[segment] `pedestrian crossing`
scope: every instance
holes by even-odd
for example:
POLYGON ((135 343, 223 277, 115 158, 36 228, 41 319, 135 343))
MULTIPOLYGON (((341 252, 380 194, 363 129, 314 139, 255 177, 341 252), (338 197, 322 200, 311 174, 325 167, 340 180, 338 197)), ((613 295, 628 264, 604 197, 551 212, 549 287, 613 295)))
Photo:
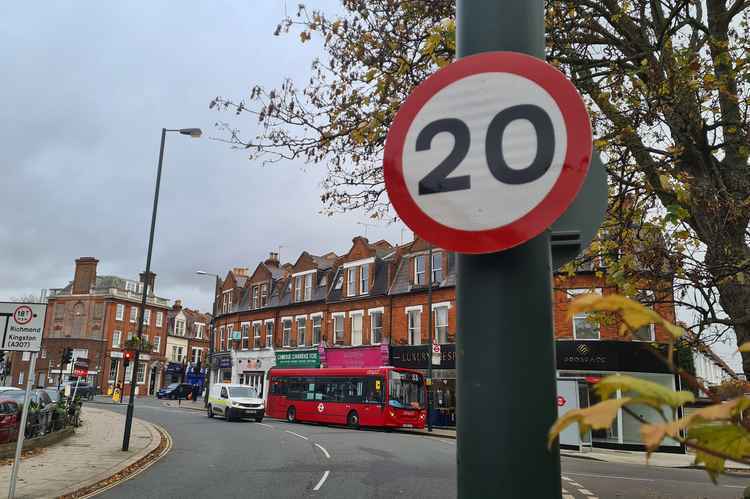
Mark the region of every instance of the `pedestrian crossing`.
POLYGON ((562 482, 562 495, 563 499, 578 499, 582 498, 589 499, 598 499, 598 497, 592 492, 587 489, 582 485, 571 479, 565 476, 561 476, 562 482))

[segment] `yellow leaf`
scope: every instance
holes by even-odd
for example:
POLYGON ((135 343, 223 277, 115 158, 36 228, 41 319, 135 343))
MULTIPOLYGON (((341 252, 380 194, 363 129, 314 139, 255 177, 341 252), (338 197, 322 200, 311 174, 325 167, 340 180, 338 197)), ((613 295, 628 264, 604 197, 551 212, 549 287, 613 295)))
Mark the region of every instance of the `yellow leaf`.
MULTIPOLYGON (((742 459, 750 454, 750 433, 739 425, 710 423, 692 427, 688 432, 688 440, 704 448, 723 454, 732 459, 742 459)), ((703 451, 696 450, 695 464, 703 463, 712 480, 716 483, 716 476, 724 471, 725 465, 725 459, 703 451)))
POLYGON ((738 350, 741 352, 750 352, 750 342, 745 342, 740 346, 738 350))
POLYGON ((627 398, 607 400, 584 409, 580 409, 572 410, 566 413, 555 422, 548 434, 548 446, 551 447, 555 439, 562 431, 573 423, 577 423, 579 427, 579 431, 582 435, 591 428, 596 429, 604 429, 609 428, 617 415, 620 408, 631 401, 633 399, 627 398))
POLYGON ((634 331, 651 324, 660 324, 677 338, 683 335, 684 331, 663 318, 653 310, 643 305, 638 302, 617 294, 604 295, 594 294, 586 294, 578 297, 571 303, 568 314, 572 317, 575 313, 586 312, 609 312, 619 314, 628 327, 634 331))
POLYGON ((674 408, 678 407, 695 400, 694 395, 688 391, 675 391, 654 382, 626 375, 612 375, 604 378, 595 385, 595 390, 603 399, 607 399, 619 389, 624 392, 633 392, 638 394, 639 398, 645 399, 644 402, 657 407, 661 405, 667 405, 674 408))

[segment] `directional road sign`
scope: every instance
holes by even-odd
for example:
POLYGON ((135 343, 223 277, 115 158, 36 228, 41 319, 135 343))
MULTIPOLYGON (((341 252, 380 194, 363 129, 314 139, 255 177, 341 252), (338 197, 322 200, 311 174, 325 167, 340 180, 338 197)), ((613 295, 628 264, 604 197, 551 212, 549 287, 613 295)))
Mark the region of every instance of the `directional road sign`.
POLYGON ((586 177, 592 153, 592 139, 589 115, 577 90, 561 72, 539 59, 515 52, 486 52, 460 59, 439 71, 416 88, 400 108, 388 133, 384 156, 384 177, 389 197, 401 219, 421 237, 442 248, 463 253, 489 253, 514 247, 538 235, 560 217, 575 198, 586 177))
POLYGON ((0 340, 0 350, 7 351, 23 351, 40 352, 47 304, 29 303, 18 303, 0 302, 0 332, 2 336, 0 340))

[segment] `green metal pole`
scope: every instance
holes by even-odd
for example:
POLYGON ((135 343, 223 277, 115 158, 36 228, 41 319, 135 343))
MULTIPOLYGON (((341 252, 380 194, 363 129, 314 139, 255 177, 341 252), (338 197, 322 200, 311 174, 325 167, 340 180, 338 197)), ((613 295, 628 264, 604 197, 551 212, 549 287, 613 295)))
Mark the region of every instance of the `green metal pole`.
MULTIPOLYGON (((515 498, 520 497, 561 499, 559 450, 555 447, 550 451, 546 448, 547 433, 556 418, 556 396, 552 301, 552 272, 549 231, 524 244, 504 252, 484 255, 457 255, 457 431, 458 497, 465 499, 479 497, 515 498)), ((481 52, 501 50, 526 53, 540 58, 544 58, 544 0, 457 0, 457 50, 459 58, 481 52)))

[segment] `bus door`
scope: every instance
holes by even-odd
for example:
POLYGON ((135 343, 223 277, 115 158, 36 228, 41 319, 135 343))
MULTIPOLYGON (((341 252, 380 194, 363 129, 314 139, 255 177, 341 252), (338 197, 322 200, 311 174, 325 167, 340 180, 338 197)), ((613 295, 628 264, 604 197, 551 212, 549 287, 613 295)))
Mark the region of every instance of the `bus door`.
POLYGON ((377 426, 383 424, 385 415, 384 407, 384 396, 385 384, 384 379, 380 376, 367 376, 369 377, 359 379, 356 388, 358 392, 357 397, 362 401, 362 410, 360 416, 361 424, 377 426))

